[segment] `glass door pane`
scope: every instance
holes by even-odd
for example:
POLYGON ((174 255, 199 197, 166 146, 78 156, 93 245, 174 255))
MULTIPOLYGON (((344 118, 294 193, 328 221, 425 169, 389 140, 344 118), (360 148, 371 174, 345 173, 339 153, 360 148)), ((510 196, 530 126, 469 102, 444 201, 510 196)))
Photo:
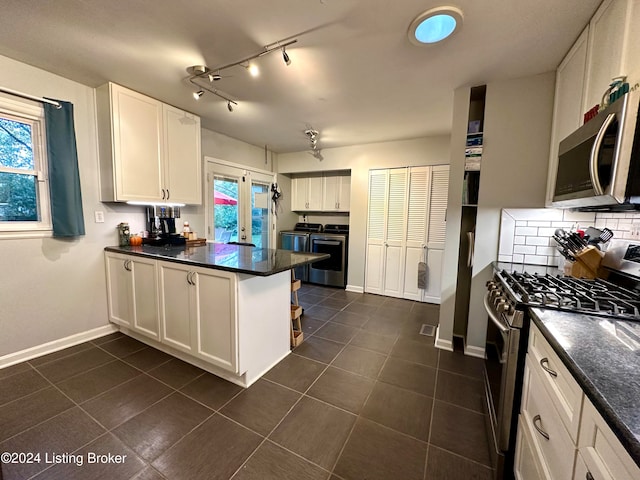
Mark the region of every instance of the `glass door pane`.
POLYGON ((254 244, 259 248, 270 248, 270 223, 269 219, 270 209, 270 184, 266 184, 252 180, 251 185, 251 231, 250 242, 254 244))
POLYGON ((213 186, 210 199, 213 205, 213 224, 214 228, 213 237, 214 241, 221 243, 226 243, 232 241, 238 241, 239 222, 240 218, 239 197, 239 183, 238 178, 227 176, 214 175, 213 186))

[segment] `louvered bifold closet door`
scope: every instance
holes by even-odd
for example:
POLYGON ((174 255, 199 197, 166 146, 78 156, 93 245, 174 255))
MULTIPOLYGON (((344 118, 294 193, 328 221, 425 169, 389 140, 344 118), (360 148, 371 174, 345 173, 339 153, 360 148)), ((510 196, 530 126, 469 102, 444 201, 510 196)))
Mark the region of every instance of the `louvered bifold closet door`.
POLYGON ((389 176, 387 170, 371 170, 369 173, 367 239, 365 282, 365 291, 370 293, 383 294, 384 250, 384 246, 386 226, 387 208, 388 182, 389 176))
POLYGON ((423 301, 439 304, 441 299, 441 284, 444 249, 446 238, 446 213, 448 197, 449 171, 449 165, 433 166, 432 169, 430 191, 430 202, 428 216, 427 253, 427 287, 423 293, 423 301))
POLYGON ((406 244, 407 207, 408 187, 408 168, 403 168, 389 170, 389 189, 387 205, 386 234, 385 244, 383 293, 388 296, 403 297, 404 279, 404 264, 406 244))
POLYGON ((409 172, 408 200, 405 261, 404 266, 404 283, 403 298, 419 301, 422 300, 423 291, 418 286, 418 275, 420 263, 426 261, 427 253, 426 249, 427 229, 427 217, 430 198, 430 181, 431 167, 412 167, 409 172))

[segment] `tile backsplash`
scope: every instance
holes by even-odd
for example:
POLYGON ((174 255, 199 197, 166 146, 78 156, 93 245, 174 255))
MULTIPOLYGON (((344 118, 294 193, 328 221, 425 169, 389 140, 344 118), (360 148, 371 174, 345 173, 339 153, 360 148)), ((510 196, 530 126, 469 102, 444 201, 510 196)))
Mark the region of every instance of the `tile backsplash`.
POLYGON ((566 230, 581 228, 585 229, 590 226, 601 228, 607 227, 614 232, 614 238, 640 239, 640 213, 603 213, 583 212, 555 209, 502 209, 498 257, 498 261, 554 266, 558 265, 559 254, 556 249, 556 244, 552 237, 555 230, 560 227, 566 230))

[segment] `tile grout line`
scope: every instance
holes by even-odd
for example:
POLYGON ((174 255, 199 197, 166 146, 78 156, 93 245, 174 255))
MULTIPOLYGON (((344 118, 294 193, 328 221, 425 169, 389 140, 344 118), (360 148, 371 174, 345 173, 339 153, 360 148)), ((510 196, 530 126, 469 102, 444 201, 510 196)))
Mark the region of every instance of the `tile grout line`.
POLYGON ((438 357, 436 367, 436 372, 434 382, 434 388, 432 405, 430 417, 429 427, 429 431, 427 439, 427 447, 426 451, 424 464, 423 479, 427 480, 428 464, 429 455, 431 443, 431 438, 433 426, 434 416, 436 403, 437 387, 439 372, 440 368, 440 351, 438 351, 438 357))

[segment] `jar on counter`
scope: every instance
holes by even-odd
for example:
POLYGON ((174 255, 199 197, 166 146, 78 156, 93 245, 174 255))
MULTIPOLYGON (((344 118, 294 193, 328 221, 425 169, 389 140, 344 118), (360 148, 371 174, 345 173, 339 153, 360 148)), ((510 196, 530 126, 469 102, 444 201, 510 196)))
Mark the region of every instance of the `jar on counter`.
POLYGON ((183 234, 182 232, 183 237, 187 238, 188 239, 190 238, 190 234, 191 230, 190 229, 189 222, 187 221, 185 221, 183 225, 183 234))
POLYGON ((122 246, 127 246, 129 245, 130 237, 130 231, 129 224, 126 222, 122 222, 118 225, 119 241, 119 245, 122 246))

